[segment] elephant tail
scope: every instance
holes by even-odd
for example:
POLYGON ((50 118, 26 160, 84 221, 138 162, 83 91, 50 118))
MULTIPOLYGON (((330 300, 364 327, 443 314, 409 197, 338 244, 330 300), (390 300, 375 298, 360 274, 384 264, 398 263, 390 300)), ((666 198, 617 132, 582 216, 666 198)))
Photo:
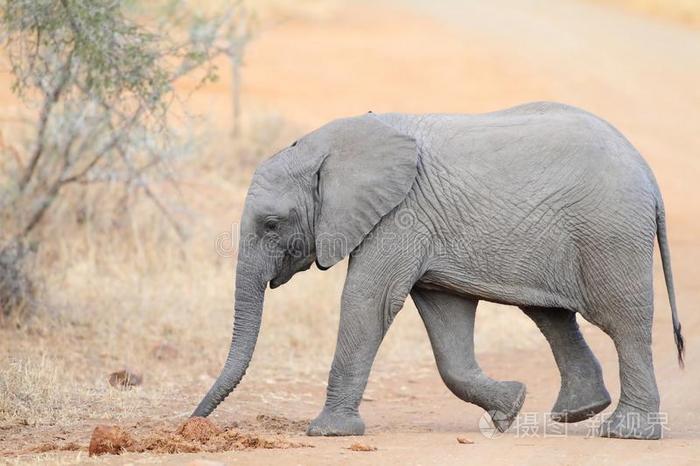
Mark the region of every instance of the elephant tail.
POLYGON ((656 212, 657 238, 660 250, 662 264, 672 315, 672 319, 675 342, 678 354, 678 362, 680 367, 684 368, 684 340, 681 331, 681 325, 679 321, 677 310, 671 264, 670 250, 668 242, 665 214, 663 202, 659 193, 657 199, 656 212))

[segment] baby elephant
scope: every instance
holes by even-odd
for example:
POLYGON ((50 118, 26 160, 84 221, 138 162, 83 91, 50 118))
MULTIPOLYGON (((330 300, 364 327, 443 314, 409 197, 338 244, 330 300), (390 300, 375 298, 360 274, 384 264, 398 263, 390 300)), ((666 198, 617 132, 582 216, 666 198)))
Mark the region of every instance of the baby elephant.
POLYGON ((473 354, 474 315, 479 299, 519 306, 536 324, 549 342, 561 374, 561 389, 552 411, 557 422, 577 422, 591 417, 611 404, 598 362, 578 330, 576 312, 611 336, 619 357, 621 392, 618 406, 601 428, 602 437, 657 439, 662 433, 658 420, 659 400, 652 361, 651 340, 653 308, 652 263, 655 235, 658 239, 669 298, 678 357, 682 365, 683 341, 675 303, 663 202, 652 172, 634 147, 607 122, 582 110, 556 103, 533 103, 501 111, 474 115, 438 114, 369 114, 336 120, 307 135, 260 165, 253 177, 243 209, 236 278, 235 315, 231 348, 220 376, 192 415, 207 416, 239 383, 249 364, 258 335, 266 285, 276 288, 315 263, 323 271, 350 255, 341 305, 340 325, 324 408, 308 429, 308 435, 362 435, 365 426, 357 411, 378 346, 410 293, 426 326, 442 379, 454 394, 491 412, 497 428, 505 431, 520 411, 526 391, 522 382, 492 380, 482 372, 473 354))

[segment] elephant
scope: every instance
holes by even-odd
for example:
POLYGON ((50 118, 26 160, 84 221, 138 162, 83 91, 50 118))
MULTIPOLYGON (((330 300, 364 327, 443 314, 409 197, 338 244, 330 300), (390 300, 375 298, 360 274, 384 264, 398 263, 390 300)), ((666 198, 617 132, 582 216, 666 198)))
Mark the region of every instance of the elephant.
POLYGON ((561 375, 560 392, 551 411, 554 421, 578 422, 599 413, 611 403, 599 363, 579 330, 576 314, 603 330, 613 341, 618 355, 621 390, 616 410, 603 422, 599 432, 604 437, 658 439, 664 427, 654 420, 659 412, 659 396, 652 362, 651 337, 653 310, 652 266, 655 236, 659 244, 679 362, 682 367, 684 345, 675 300, 664 207, 659 187, 647 163, 626 138, 606 121, 581 109, 559 103, 539 102, 483 114, 429 114, 371 113, 334 120, 298 140, 259 165, 252 178, 241 217, 236 276, 234 325, 230 349, 223 370, 192 416, 207 416, 231 393, 245 374, 257 342, 266 287, 276 288, 313 265, 325 271, 349 255, 347 274, 341 299, 339 328, 324 407, 308 428, 307 435, 362 435, 365 428, 358 409, 378 347, 409 294, 425 324, 441 379, 456 396, 489 411, 497 428, 504 432, 519 414, 527 391, 520 381, 495 381, 483 373, 474 356, 473 336, 475 311, 480 300, 518 306, 533 320, 548 342, 561 375))

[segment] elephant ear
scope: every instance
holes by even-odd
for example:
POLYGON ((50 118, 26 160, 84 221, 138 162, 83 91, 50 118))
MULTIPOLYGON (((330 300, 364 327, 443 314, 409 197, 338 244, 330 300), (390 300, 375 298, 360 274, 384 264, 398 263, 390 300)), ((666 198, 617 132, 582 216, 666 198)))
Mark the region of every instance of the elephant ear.
POLYGON ((316 251, 318 268, 325 269, 331 267, 354 250, 381 219, 404 200, 411 188, 417 173, 417 147, 414 139, 399 132, 370 114, 362 116, 339 120, 328 125, 329 151, 318 171, 318 189, 316 213, 316 251))

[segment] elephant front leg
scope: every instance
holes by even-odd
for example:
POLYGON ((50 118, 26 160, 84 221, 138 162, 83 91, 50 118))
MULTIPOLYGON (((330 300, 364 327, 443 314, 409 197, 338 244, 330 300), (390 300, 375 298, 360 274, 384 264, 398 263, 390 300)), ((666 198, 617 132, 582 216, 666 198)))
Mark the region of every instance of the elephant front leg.
POLYGON ((341 303, 341 312, 337 344, 328 382, 326 402, 322 411, 316 419, 312 421, 307 431, 307 436, 332 436, 363 435, 365 427, 358 410, 373 362, 380 344, 393 319, 402 306, 410 288, 407 279, 387 275, 380 277, 358 271, 351 260, 341 303))
POLYGON ((561 388, 551 413, 552 419, 559 422, 577 422, 587 419, 604 410, 611 402, 610 396, 604 384, 601 367, 580 332, 574 312, 565 309, 551 308, 522 308, 525 313, 534 321, 549 343, 561 376, 561 388))
POLYGON ((449 389, 462 400, 476 404, 489 412, 496 427, 503 433, 515 419, 523 404, 526 392, 525 385, 516 381, 495 381, 483 373, 475 359, 473 337, 475 314, 478 301, 443 292, 414 288, 411 294, 426 327, 441 377, 449 389))

